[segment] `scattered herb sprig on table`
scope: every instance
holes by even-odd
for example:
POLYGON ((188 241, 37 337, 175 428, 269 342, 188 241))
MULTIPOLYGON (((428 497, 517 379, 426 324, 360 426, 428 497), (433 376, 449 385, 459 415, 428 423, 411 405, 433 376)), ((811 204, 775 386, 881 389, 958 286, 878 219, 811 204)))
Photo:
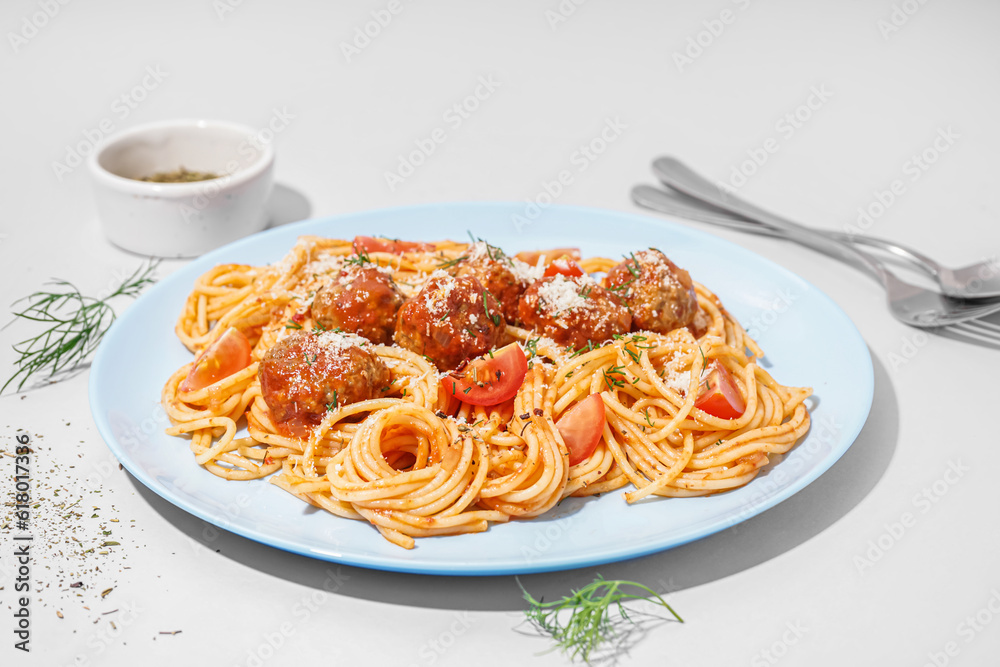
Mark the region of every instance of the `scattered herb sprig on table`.
POLYGON ((54 280, 48 284, 54 287, 50 290, 42 290, 14 302, 13 306, 27 302, 21 309, 13 311, 14 318, 43 323, 47 327, 40 333, 12 345, 18 356, 15 362, 17 370, 0 389, 0 393, 20 377, 16 389, 21 390, 28 380, 41 373, 47 373, 47 377, 52 377, 61 371, 73 369, 85 360, 97 347, 116 316, 108 302, 118 296, 136 297, 147 286, 155 282, 153 274, 160 261, 151 260, 139 267, 105 298, 85 297, 74 285, 64 280, 54 280))
POLYGON ((599 574, 595 581, 556 601, 546 602, 534 598, 518 583, 529 606, 525 613, 528 620, 540 630, 550 635, 555 641, 557 646, 573 660, 580 656, 585 662, 598 646, 616 633, 609 613, 610 606, 617 605, 621 619, 632 622, 622 602, 631 599, 647 600, 663 607, 679 622, 684 621, 656 591, 640 583, 621 580, 605 580, 599 574), (638 589, 638 593, 628 592, 624 588, 638 589))

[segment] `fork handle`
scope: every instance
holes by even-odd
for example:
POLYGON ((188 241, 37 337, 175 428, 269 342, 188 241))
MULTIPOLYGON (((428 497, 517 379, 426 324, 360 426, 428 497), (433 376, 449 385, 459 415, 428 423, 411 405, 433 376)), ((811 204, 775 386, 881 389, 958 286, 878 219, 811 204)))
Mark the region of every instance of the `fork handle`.
POLYGON ((636 204, 655 211, 748 233, 788 240, 786 233, 760 223, 751 221, 727 212, 709 207, 699 200, 682 201, 680 197, 660 188, 641 184, 633 187, 631 194, 633 200, 636 204))
POLYGON ((764 210, 729 193, 692 170, 674 157, 662 157, 654 161, 654 170, 662 182, 687 195, 718 208, 779 230, 788 238, 823 253, 851 264, 873 276, 884 286, 888 286, 889 276, 883 265, 857 250, 853 246, 826 236, 792 221, 764 210))
MULTIPOLYGON (((745 232, 777 238, 787 238, 786 233, 765 225, 710 206, 704 202, 670 191, 656 188, 646 185, 636 185, 632 192, 633 198, 638 204, 651 209, 745 232)), ((830 230, 814 229, 815 232, 842 242, 855 245, 859 244, 879 249, 909 263, 935 277, 939 275, 941 268, 936 262, 908 246, 863 234, 852 234, 830 230)))

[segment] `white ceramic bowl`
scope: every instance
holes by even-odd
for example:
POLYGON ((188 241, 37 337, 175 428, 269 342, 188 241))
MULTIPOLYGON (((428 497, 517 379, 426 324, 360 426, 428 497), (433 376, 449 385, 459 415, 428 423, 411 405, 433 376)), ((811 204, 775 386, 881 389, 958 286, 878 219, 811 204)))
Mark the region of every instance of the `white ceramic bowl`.
POLYGON ((263 229, 268 223, 265 205, 273 184, 273 147, 259 140, 254 128, 222 121, 192 119, 157 122, 137 126, 108 138, 89 158, 98 212, 106 235, 114 245, 140 254, 165 257, 192 257, 263 229), (173 172, 182 167, 188 170, 220 174, 220 178, 192 183, 154 183, 135 179, 161 172, 173 172))

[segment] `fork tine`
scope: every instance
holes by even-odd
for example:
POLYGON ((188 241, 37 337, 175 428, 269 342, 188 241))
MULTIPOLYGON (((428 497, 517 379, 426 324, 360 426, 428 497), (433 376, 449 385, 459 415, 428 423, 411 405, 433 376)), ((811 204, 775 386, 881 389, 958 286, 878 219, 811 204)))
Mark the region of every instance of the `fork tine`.
POLYGON ((981 320, 969 320, 957 324, 951 325, 950 329, 964 336, 995 345, 1000 345, 1000 326, 989 322, 985 322, 981 320))
POLYGON ((968 321, 970 324, 974 323, 981 327, 995 332, 1000 333, 1000 325, 993 323, 983 319, 977 319, 968 321))

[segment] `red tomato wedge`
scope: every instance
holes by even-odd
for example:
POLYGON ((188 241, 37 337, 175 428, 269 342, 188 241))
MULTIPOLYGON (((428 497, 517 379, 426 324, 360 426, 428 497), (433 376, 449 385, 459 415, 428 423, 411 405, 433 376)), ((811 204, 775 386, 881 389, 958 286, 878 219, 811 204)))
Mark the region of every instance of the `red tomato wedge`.
POLYGON ((574 260, 581 260, 581 253, 579 248, 555 248, 553 249, 530 251, 523 251, 516 254, 516 258, 532 266, 537 265, 540 258, 544 257, 544 263, 547 266, 557 259, 564 257, 574 260))
POLYGON ((709 373, 702 385, 701 391, 695 403, 695 407, 709 414, 722 419, 733 419, 742 416, 746 408, 745 402, 734 379, 728 370, 719 361, 713 361, 709 366, 709 373))
POLYGON ((599 394, 592 394, 562 415, 556 426, 564 441, 569 452, 569 465, 575 465, 585 460, 593 454, 602 436, 606 422, 605 405, 599 394))
POLYGON ((413 242, 371 237, 367 236, 356 236, 353 241, 353 246, 356 252, 363 252, 367 253, 376 252, 383 252, 393 254, 402 254, 403 252, 424 251, 429 251, 434 249, 434 245, 422 242, 413 242))
POLYGON ((186 378, 179 385, 180 391, 195 391, 215 383, 251 365, 251 346, 245 335, 237 329, 231 327, 199 355, 186 378))
POLYGON ((582 277, 585 273, 578 263, 569 257, 563 256, 553 261, 549 264, 544 273, 543 278, 560 274, 571 278, 576 277, 582 277))
POLYGON ((528 369, 526 355, 517 343, 513 343, 472 361, 459 373, 453 373, 442 378, 442 385, 448 394, 465 403, 486 406, 496 405, 514 397, 521 386, 528 369))

